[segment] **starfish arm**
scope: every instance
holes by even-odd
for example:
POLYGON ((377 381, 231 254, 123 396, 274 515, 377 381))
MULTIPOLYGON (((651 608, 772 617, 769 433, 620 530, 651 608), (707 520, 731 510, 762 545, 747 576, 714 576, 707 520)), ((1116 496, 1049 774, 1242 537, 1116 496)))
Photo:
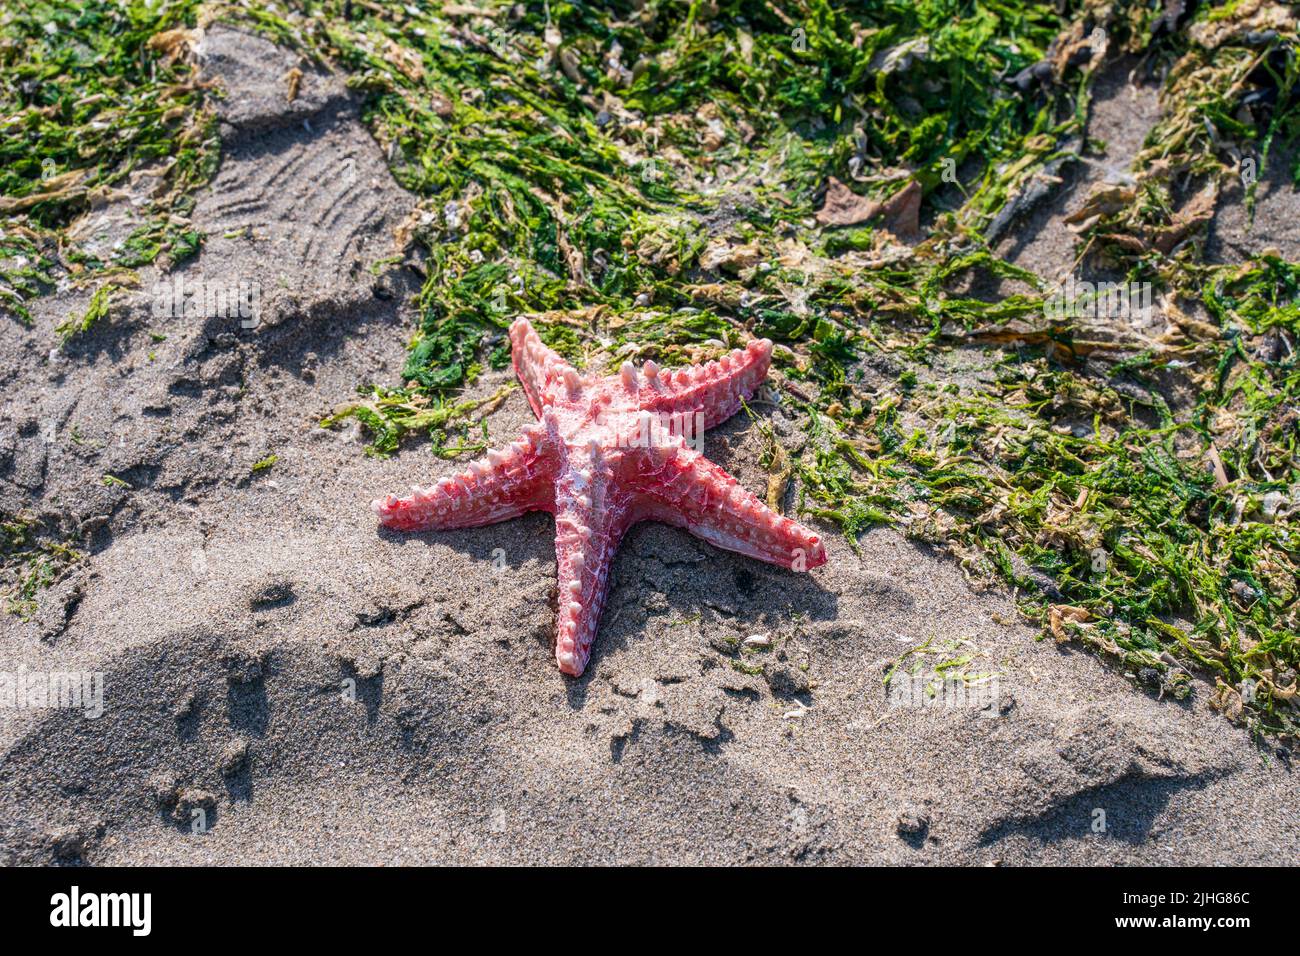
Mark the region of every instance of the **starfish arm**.
POLYGON ((513 363, 516 374, 523 386, 534 415, 541 416, 543 407, 550 404, 568 388, 573 388, 580 379, 576 370, 558 354, 543 344, 540 338, 527 319, 519 318, 510 326, 509 337, 511 342, 513 363))
POLYGON ((520 439, 501 451, 493 450, 459 474, 443 478, 429 488, 414 488, 411 496, 402 498, 392 495, 372 501, 372 508, 383 525, 397 530, 414 531, 471 527, 495 523, 534 510, 550 510, 552 491, 546 451, 547 433, 539 424, 525 430, 520 439))
POLYGON ((647 450, 644 460, 647 464, 635 482, 642 516, 684 528, 716 546, 801 572, 826 563, 825 548, 818 533, 772 510, 720 467, 682 443, 647 450))
MULTIPOLYGON (((688 429, 696 427, 695 416, 701 413, 703 429, 715 427, 739 410, 742 401, 750 398, 767 375, 772 355, 772 341, 765 339, 751 341, 745 349, 737 349, 717 361, 700 366, 675 370, 659 370, 651 362, 643 366, 644 378, 639 382, 638 403, 642 411, 671 416, 674 434, 680 433, 679 424, 686 420, 688 429)), ((629 379, 626 368, 623 379, 629 379)))
POLYGON ((555 638, 555 655, 560 671, 575 677, 582 674, 589 659, 606 598, 611 567, 616 550, 629 524, 629 500, 601 477, 589 478, 590 472, 567 476, 557 485, 555 506, 557 578, 557 612, 555 638))

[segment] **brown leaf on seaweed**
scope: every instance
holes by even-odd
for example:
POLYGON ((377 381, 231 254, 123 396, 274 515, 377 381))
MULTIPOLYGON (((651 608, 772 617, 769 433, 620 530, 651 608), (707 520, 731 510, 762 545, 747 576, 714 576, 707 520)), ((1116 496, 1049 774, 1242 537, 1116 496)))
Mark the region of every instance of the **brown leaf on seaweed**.
POLYGON ((1220 712, 1230 720, 1236 721, 1242 716, 1243 702, 1239 692, 1219 679, 1216 679, 1216 688, 1209 700, 1210 707, 1220 712))
POLYGON ((883 214, 885 228, 897 235, 914 235, 919 232, 919 214, 922 191, 919 183, 913 179, 900 191, 883 202, 858 195, 835 177, 829 177, 825 200, 816 217, 819 224, 832 227, 856 225, 883 214))
POLYGON ((576 283, 583 284, 587 282, 585 257, 581 249, 574 246, 568 240, 564 232, 560 231, 557 235, 557 245, 564 259, 571 278, 576 283))
POLYGON ((1136 200, 1136 191, 1130 187, 1101 184, 1095 187, 1081 208, 1064 217, 1064 222, 1076 226, 1076 231, 1081 231, 1101 219, 1110 217, 1130 206, 1136 200))
POLYGON ((835 177, 829 177, 826 193, 822 208, 817 212, 816 218, 818 223, 824 226, 843 226, 859 224, 868 220, 880 211, 881 206, 879 202, 857 194, 835 177))
POLYGON ((920 233, 919 217, 922 194, 920 183, 912 179, 903 190, 887 201, 883 210, 885 217, 885 227, 891 232, 900 237, 914 237, 920 233))
POLYGON ((1124 233, 1106 233, 1097 235, 1099 240, 1112 243, 1127 251, 1139 255, 1143 255, 1150 251, 1146 243, 1136 236, 1124 233))
POLYGON ((412 82, 420 82, 424 76, 424 69, 421 60, 410 48, 400 45, 390 38, 385 37, 385 58, 412 82))
POLYGON ((714 239, 700 256, 699 262, 700 268, 709 271, 724 270, 733 273, 737 273, 758 263, 764 258, 762 251, 755 242, 732 246, 726 240, 714 239))
POLYGON ((1072 635, 1063 627, 1067 623, 1084 623, 1091 619, 1088 609, 1069 605, 1052 605, 1049 610, 1049 622, 1050 628, 1057 643, 1062 643, 1071 639, 1072 635))
POLYGON ((441 93, 435 93, 430 101, 431 107, 436 115, 443 119, 448 119, 454 115, 454 107, 449 98, 441 93))
POLYGON ((146 44, 147 49, 161 54, 164 67, 170 65, 178 60, 186 58, 202 39, 203 29, 190 30, 182 27, 158 33, 150 37, 146 44))
POLYGON ((1158 231, 1152 244, 1157 251, 1167 254, 1191 234, 1212 219, 1217 201, 1217 187, 1210 185, 1195 196, 1180 210, 1173 215, 1171 224, 1158 231))

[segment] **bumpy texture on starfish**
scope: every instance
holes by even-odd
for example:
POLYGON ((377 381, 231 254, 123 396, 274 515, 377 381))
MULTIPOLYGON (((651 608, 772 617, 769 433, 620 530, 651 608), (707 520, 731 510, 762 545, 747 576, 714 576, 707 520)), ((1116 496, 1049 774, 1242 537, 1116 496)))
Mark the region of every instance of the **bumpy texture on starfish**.
POLYGON ((584 376, 543 344, 528 320, 518 319, 510 329, 514 366, 538 422, 526 428, 521 438, 502 451, 492 450, 465 471, 404 498, 389 496, 371 503, 382 524, 405 531, 482 526, 540 509, 555 515, 558 594, 555 654, 561 672, 578 677, 585 669, 602 611, 614 552, 627 530, 639 520, 656 520, 680 527, 717 546, 796 570, 811 569, 827 560, 818 534, 775 512, 691 446, 702 428, 714 427, 734 414, 767 376, 773 343, 760 339, 714 362, 673 371, 661 370, 651 361, 638 370, 629 361, 615 377, 584 376))

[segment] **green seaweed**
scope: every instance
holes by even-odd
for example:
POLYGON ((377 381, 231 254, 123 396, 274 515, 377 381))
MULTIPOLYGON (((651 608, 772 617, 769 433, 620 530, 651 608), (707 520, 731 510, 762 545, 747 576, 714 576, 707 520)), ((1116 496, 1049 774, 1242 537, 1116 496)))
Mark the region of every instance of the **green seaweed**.
POLYGON ((0 593, 4 598, 6 611, 27 622, 37 613, 37 594, 58 581, 68 568, 81 559, 82 555, 67 542, 57 540, 41 528, 36 521, 20 515, 0 514, 0 593))
POLYGON ((30 324, 29 301, 54 287, 63 273, 82 281, 108 269, 132 268, 160 260, 179 262, 196 252, 200 237, 179 222, 192 206, 194 189, 210 177, 218 157, 215 123, 203 106, 206 91, 189 62, 184 29, 195 26, 200 0, 57 0, 11 0, 0 13, 0 309, 30 324), (137 172, 155 177, 160 184, 143 210, 147 219, 106 262, 65 243, 62 231, 97 200, 113 198, 137 172))

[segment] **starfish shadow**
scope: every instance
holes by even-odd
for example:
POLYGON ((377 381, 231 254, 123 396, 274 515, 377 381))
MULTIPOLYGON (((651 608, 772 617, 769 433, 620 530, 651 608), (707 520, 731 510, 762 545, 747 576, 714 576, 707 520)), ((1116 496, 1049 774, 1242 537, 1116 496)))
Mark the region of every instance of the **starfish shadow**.
MULTIPOLYGON (((828 620, 838 617, 838 594, 821 586, 815 575, 794 572, 702 542, 683 530, 655 522, 644 522, 630 529, 614 561, 606 607, 586 670, 579 679, 564 677, 566 695, 574 710, 584 707, 588 689, 608 654, 654 638, 647 633, 655 616, 689 624, 698 622, 705 638, 782 630, 800 616, 808 620, 828 620)), ((502 570, 514 575, 533 561, 542 567, 548 580, 554 582, 554 519, 540 511, 500 523, 472 528, 409 533, 378 528, 380 537, 404 546, 444 546, 482 565, 482 570, 464 572, 481 576, 485 589, 502 570)), ((537 638, 548 658, 554 651, 554 636, 549 626, 537 638)), ((521 596, 507 590, 496 599, 525 606, 521 596)), ((546 615, 554 615, 554 589, 546 615)))
POLYGON ((544 512, 531 513, 499 523, 476 527, 403 533, 380 525, 378 533, 382 539, 400 545, 443 545, 476 562, 482 562, 488 572, 505 568, 517 569, 531 561, 538 560, 554 563, 554 520, 544 512))
MULTIPOLYGON (((582 678, 563 678, 571 704, 582 707, 588 685, 608 653, 647 640, 648 621, 653 614, 681 621, 700 621, 707 637, 714 632, 731 634, 779 629, 799 614, 814 621, 837 617, 837 594, 824 589, 812 575, 797 573, 710 545, 677 528, 655 522, 644 522, 631 529, 614 560, 606 608, 589 662, 582 678), (648 610, 645 602, 662 593, 666 601, 648 610)), ((380 527, 377 533, 386 540, 409 547, 441 545, 481 565, 481 570, 461 567, 460 572, 480 579, 484 587, 497 582, 492 575, 504 572, 514 576, 534 561, 551 584, 555 575, 554 520, 546 513, 536 512, 501 523, 473 528, 407 533, 380 527)), ((521 591, 505 590, 493 599, 525 607, 521 591)), ((536 636, 548 658, 553 652, 553 633, 549 626, 536 636)), ((554 615, 554 589, 546 613, 549 621, 554 615)))
POLYGON ((718 648, 727 646, 720 640, 760 632, 779 632, 790 627, 798 616, 810 620, 828 620, 838 617, 838 594, 823 587, 814 574, 797 573, 699 541, 683 530, 652 521, 634 526, 624 541, 614 564, 608 601, 587 668, 581 679, 569 681, 566 690, 571 707, 578 710, 584 705, 589 685, 609 655, 649 641, 674 639, 647 633, 659 629, 649 622, 653 617, 686 627, 698 623, 703 639, 718 648))

